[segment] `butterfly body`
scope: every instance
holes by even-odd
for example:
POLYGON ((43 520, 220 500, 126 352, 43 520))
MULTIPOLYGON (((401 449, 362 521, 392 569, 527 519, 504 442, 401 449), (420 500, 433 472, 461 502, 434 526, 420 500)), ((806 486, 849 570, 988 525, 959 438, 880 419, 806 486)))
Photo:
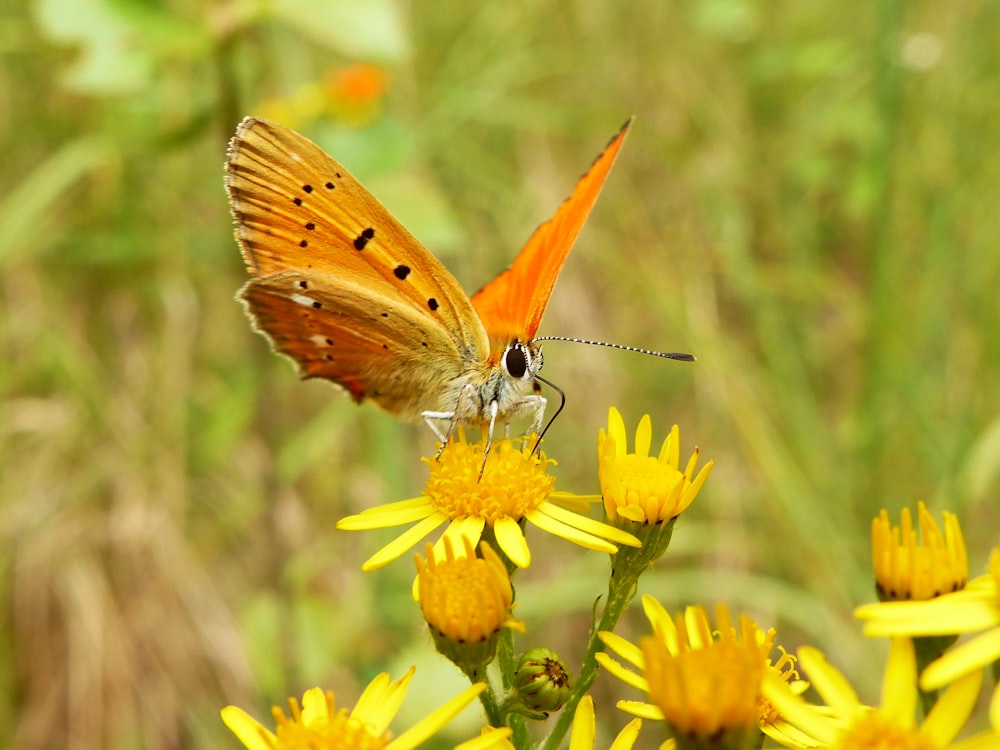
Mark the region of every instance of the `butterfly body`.
POLYGON ((244 118, 230 144, 225 178, 239 244, 251 278, 238 293, 256 329, 270 340, 273 348, 293 360, 303 378, 324 378, 344 387, 358 403, 368 398, 395 416, 409 420, 424 419, 442 439, 446 436, 434 423, 444 419, 452 427, 465 423, 494 424, 520 414, 532 414, 532 429, 539 429, 546 400, 538 394, 536 378, 543 362, 540 345, 533 340, 558 273, 601 187, 627 131, 627 123, 550 221, 538 228, 514 263, 470 299, 454 277, 342 166, 309 140, 282 125, 257 118, 244 118))

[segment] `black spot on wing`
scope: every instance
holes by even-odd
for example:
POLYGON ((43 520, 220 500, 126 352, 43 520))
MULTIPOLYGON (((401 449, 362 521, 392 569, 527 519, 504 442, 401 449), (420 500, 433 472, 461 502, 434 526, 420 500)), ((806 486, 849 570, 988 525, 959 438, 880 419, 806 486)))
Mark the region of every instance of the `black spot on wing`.
POLYGON ((431 311, 435 311, 438 309, 439 305, 438 301, 434 297, 430 297, 427 302, 428 306, 431 311))
MULTIPOLYGON (((331 190, 335 189, 335 187, 334 183, 328 181, 325 184, 326 189, 331 190)), ((339 177, 339 173, 337 176, 339 177)))
POLYGON ((293 199, 293 203, 297 206, 301 206, 303 202, 301 198, 297 197, 293 199))
POLYGON ((356 250, 363 250, 370 240, 374 238, 375 232, 373 228, 370 227, 365 229, 357 236, 353 243, 356 250))
POLYGON ((410 267, 402 264, 397 266, 394 270, 394 274, 398 279, 403 280, 407 278, 411 271, 410 267))
POLYGON ((304 239, 300 241, 299 246, 303 248, 307 247, 308 246, 308 242, 304 239))
POLYGON ((309 222, 305 224, 305 228, 310 231, 316 230, 315 229, 315 223, 311 222, 309 222))
POLYGON ((313 190, 312 186, 308 184, 302 186, 303 191, 307 193, 311 193, 313 190))
POLYGON ((304 290, 308 289, 308 283, 304 280, 300 280, 298 283, 299 288, 303 289, 304 290))

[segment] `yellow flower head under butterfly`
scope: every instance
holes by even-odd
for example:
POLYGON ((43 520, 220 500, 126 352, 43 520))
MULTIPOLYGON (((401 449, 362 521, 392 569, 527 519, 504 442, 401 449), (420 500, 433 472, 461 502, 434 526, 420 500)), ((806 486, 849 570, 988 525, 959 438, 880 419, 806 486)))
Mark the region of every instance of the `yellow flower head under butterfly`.
POLYGON ((450 537, 456 549, 464 547, 460 537, 469 538, 475 547, 485 533, 493 536, 506 557, 518 567, 527 567, 532 560, 523 529, 525 521, 545 531, 587 548, 611 554, 617 552, 616 544, 638 546, 638 541, 630 534, 569 510, 566 506, 580 507, 575 495, 553 492, 555 479, 545 471, 551 462, 543 453, 533 453, 534 438, 500 440, 489 454, 483 471, 482 444, 467 442, 462 434, 447 446, 438 459, 424 458, 431 472, 422 496, 373 508, 340 520, 336 528, 344 530, 365 530, 416 523, 405 532, 366 561, 361 568, 366 571, 374 570, 403 555, 422 539, 443 524, 449 523, 442 538, 450 537))

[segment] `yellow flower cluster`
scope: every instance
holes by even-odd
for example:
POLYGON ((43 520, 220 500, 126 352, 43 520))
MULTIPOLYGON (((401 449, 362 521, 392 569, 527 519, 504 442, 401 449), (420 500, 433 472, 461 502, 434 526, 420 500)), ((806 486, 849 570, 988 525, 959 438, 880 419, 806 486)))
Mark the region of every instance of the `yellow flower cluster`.
POLYGON ((644 700, 620 700, 617 707, 635 716, 612 740, 611 750, 631 750, 644 720, 658 723, 670 736, 660 748, 739 750, 769 746, 847 750, 984 750, 1000 747, 1000 688, 993 693, 989 728, 962 740, 983 684, 984 669, 1000 658, 1000 548, 993 553, 987 575, 969 581, 964 536, 955 515, 945 513, 940 528, 923 503, 918 503, 916 529, 909 509, 895 527, 884 510, 872 523, 873 572, 881 601, 858 608, 866 635, 891 638, 879 705, 864 705, 848 681, 818 650, 803 645, 794 657, 776 642, 776 632, 718 603, 712 613, 697 605, 672 614, 650 594, 640 597, 650 632, 632 642, 613 631, 637 592, 639 577, 667 551, 676 518, 692 504, 713 468, 711 460, 698 470, 698 449, 682 464, 676 425, 653 456, 652 421, 644 416, 630 442, 622 416, 613 409, 597 440, 599 497, 558 492, 549 469, 553 463, 532 439, 500 439, 488 452, 459 433, 435 459, 425 459, 430 474, 421 496, 367 510, 340 520, 338 529, 358 530, 410 525, 362 565, 371 571, 397 559, 432 532, 444 526, 440 538, 417 557, 414 593, 437 649, 468 676, 473 685, 395 738, 389 730, 414 671, 393 683, 385 673, 372 681, 352 711, 336 708, 333 695, 314 689, 290 703, 290 715, 276 708, 274 733, 235 707, 224 709, 222 717, 249 750, 317 750, 347 748, 406 750, 417 747, 477 697, 487 718, 478 735, 457 746, 461 750, 512 750, 530 747, 556 750, 569 733, 571 750, 593 750, 598 736, 590 690, 599 668, 642 694, 644 700), (554 650, 538 647, 516 655, 513 634, 526 628, 513 614, 517 597, 512 576, 532 562, 526 533, 527 525, 611 557, 611 571, 580 670, 569 670, 554 650), (532 741, 526 724, 559 711, 545 740, 532 741), (586 511, 603 505, 604 520, 592 519, 586 511), (951 649, 958 634, 976 636, 951 649), (811 686, 822 702, 803 698, 811 686), (486 671, 496 661, 499 683, 486 671))

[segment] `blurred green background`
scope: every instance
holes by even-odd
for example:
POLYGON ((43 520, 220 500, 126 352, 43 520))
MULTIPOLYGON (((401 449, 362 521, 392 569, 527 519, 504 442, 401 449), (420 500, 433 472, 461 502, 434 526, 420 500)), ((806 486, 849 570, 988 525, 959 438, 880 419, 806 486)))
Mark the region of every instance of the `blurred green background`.
MULTIPOLYGON (((545 441, 564 490, 596 492, 596 433, 614 403, 631 426, 650 411, 658 441, 678 422, 685 455, 696 443, 717 468, 644 587, 671 608, 720 600, 750 612, 789 648, 815 643, 875 701, 884 643, 864 641, 850 611, 872 597, 868 528, 881 506, 893 515, 920 499, 960 515, 975 576, 1000 535, 1000 147, 1000 4, 987 2, 766 3, 759 0, 438 3, 336 0, 4 0, 0 17, 0 590, 0 744, 21 748, 236 748, 217 711, 233 702, 266 719, 269 706, 319 683, 349 705, 374 673, 420 665, 399 729, 458 690, 457 670, 437 660, 408 595, 413 568, 406 558, 375 574, 361 575, 359 563, 394 535, 336 533, 341 515, 420 493, 432 437, 315 382, 302 383, 250 328, 233 295, 245 278, 221 182, 226 142, 244 114, 270 115, 314 139, 350 168, 472 291, 505 266, 629 114, 638 117, 612 176, 555 290, 541 331, 697 354, 694 366, 570 344, 546 344, 546 376, 565 388, 570 402, 545 441)), ((549 645, 575 665, 608 561, 529 531, 536 561, 517 589, 529 645, 549 645)), ((601 727, 614 732, 626 721, 611 705, 629 692, 604 677, 596 683, 601 727)), ((638 617, 623 624, 626 636, 642 631, 638 617)))

